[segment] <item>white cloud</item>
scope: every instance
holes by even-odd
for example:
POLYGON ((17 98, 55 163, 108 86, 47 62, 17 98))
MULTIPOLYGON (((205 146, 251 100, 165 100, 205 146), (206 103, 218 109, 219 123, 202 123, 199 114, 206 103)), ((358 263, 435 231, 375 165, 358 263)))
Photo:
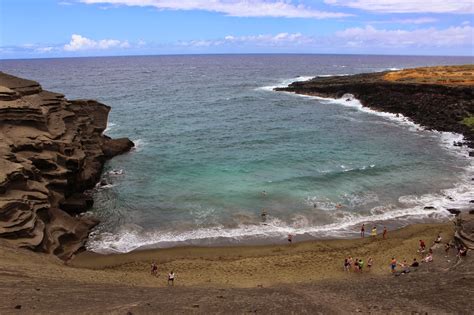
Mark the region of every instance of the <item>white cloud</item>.
POLYGON ((247 45, 266 47, 293 46, 302 46, 312 44, 315 38, 296 33, 285 33, 279 33, 275 35, 268 34, 264 34, 244 36, 240 36, 226 35, 223 39, 211 40, 200 40, 179 42, 179 45, 186 46, 198 47, 233 46, 249 46, 247 45))
POLYGON ((349 28, 329 36, 307 36, 300 33, 281 33, 274 35, 267 34, 240 36, 228 35, 221 39, 209 40, 180 41, 177 45, 192 48, 205 48, 210 49, 219 47, 224 48, 250 48, 263 49, 282 48, 292 50, 308 49, 311 51, 330 48, 337 50, 351 49, 368 51, 372 49, 393 51, 398 53, 402 50, 432 49, 434 53, 438 49, 465 48, 472 47, 474 43, 473 33, 474 28, 470 25, 445 28, 447 29, 426 28, 413 30, 396 30, 378 29, 372 26, 349 28))
POLYGON ((87 38, 77 34, 73 34, 69 43, 62 48, 66 51, 70 51, 93 50, 104 50, 114 48, 129 48, 130 44, 126 41, 121 41, 113 39, 105 39, 97 41, 87 38))
POLYGON ((55 50, 55 47, 48 46, 46 47, 39 47, 35 49, 36 52, 43 53, 47 53, 51 52, 55 50))
POLYGON ((415 25, 424 24, 428 24, 437 22, 438 20, 434 18, 426 17, 420 17, 422 18, 404 19, 400 19, 391 21, 395 23, 406 24, 417 24, 415 25))
POLYGON ((367 26, 364 28, 350 28, 336 33, 336 37, 346 41, 346 45, 350 47, 362 47, 366 48, 373 47, 391 47, 396 48, 411 47, 415 48, 424 47, 459 47, 474 46, 474 28, 470 26, 457 26, 439 30, 434 28, 419 29, 410 31, 404 30, 393 30, 377 29, 372 26, 367 26))
POLYGON ((369 11, 385 13, 445 13, 468 14, 472 14, 474 11, 474 2, 470 0, 393 0, 325 0, 324 2, 327 4, 342 6, 369 11))
POLYGON ((302 4, 294 4, 292 0, 198 0, 101 0, 79 0, 87 4, 103 4, 132 6, 149 7, 154 7, 161 10, 201 10, 222 13, 230 16, 245 17, 276 17, 299 18, 314 18, 318 19, 329 18, 337 18, 349 16, 351 14, 336 12, 331 12, 315 10, 302 4))

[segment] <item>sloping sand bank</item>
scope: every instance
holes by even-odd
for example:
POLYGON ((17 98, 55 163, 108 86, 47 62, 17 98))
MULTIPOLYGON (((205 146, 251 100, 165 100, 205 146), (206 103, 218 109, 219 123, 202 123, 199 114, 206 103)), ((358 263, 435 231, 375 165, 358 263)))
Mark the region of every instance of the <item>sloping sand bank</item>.
POLYGON ((391 276, 388 265, 393 254, 400 261, 417 258, 418 239, 424 239, 429 245, 440 231, 444 241, 453 238, 453 223, 432 225, 415 225, 389 233, 388 239, 369 239, 316 241, 297 243, 290 246, 267 246, 212 248, 177 248, 134 252, 126 254, 104 256, 85 252, 66 265, 56 258, 10 247, 4 243, 0 248, 0 297, 0 313, 6 314, 18 312, 27 313, 111 313, 119 314, 175 313, 248 313, 324 313, 359 312, 369 313, 406 312, 469 313, 474 307, 474 302, 469 297, 474 293, 474 277, 472 256, 458 264, 454 249, 446 257, 442 246, 434 246, 434 262, 422 266, 406 275, 391 276), (349 255, 367 260, 370 255, 376 261, 373 270, 360 273, 342 271, 343 258, 349 255), (177 275, 175 287, 166 287, 166 273, 173 269, 177 275), (149 265, 154 258, 158 263, 159 277, 150 276, 149 265))

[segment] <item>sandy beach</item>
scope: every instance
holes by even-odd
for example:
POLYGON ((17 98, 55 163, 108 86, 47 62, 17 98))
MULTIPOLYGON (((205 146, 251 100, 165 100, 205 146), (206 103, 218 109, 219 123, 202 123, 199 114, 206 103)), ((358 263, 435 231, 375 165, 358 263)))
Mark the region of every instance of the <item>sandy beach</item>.
POLYGON ((410 262, 414 257, 421 258, 417 251, 419 238, 431 245, 439 231, 444 240, 452 240, 454 224, 449 222, 442 224, 420 224, 389 232, 387 239, 367 237, 363 239, 312 241, 283 246, 201 247, 188 247, 140 251, 124 254, 102 255, 84 251, 66 264, 55 257, 14 248, 4 243, 0 246, 0 278, 2 282, 0 310, 1 314, 16 313, 20 307, 22 313, 94 313, 133 314, 169 312, 226 313, 243 313, 250 312, 267 313, 282 312, 290 308, 292 313, 335 313, 366 312, 375 313, 424 311, 467 313, 474 305, 463 297, 474 290, 471 256, 459 265, 454 248, 446 256, 442 245, 434 245, 434 262, 420 266, 409 274, 396 277, 391 274, 389 268, 390 259, 394 255, 400 263, 405 259, 410 262), (375 263, 371 271, 355 272, 344 272, 342 266, 344 258, 349 255, 355 258, 374 258, 375 263), (172 269, 176 274, 175 287, 167 287, 166 275, 172 269), (153 259, 158 263, 158 277, 150 276, 150 264, 153 259))

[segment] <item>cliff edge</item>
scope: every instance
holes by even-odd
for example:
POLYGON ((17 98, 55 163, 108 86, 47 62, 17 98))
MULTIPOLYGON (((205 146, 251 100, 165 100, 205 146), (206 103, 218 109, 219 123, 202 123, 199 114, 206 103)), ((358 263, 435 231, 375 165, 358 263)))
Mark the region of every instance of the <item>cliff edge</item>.
POLYGON ((416 68, 397 71, 390 71, 375 73, 369 73, 346 76, 316 77, 308 81, 291 83, 288 87, 276 88, 277 91, 284 91, 307 95, 336 98, 340 98, 347 94, 352 94, 365 106, 379 111, 402 114, 417 123, 429 129, 463 134, 468 145, 472 148, 474 147, 474 65, 466 65, 462 66, 445 66, 416 68))
POLYGON ((102 134, 106 127, 110 107, 92 100, 67 100, 64 95, 43 90, 37 82, 16 77, 0 72, 0 236, 18 246, 53 254, 63 259, 67 259, 82 247, 91 229, 98 223, 97 219, 83 213, 92 206, 93 199, 86 191, 92 188, 99 180, 106 160, 131 149, 134 143, 127 139, 112 139, 102 134))

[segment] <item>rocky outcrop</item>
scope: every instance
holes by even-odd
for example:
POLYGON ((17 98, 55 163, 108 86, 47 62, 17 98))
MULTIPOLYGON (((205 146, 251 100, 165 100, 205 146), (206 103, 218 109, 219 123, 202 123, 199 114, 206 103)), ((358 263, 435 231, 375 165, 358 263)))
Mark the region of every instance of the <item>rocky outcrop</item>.
POLYGON ((92 100, 67 100, 63 95, 43 90, 37 82, 23 79, 0 72, 0 236, 19 246, 57 255, 64 260, 83 247, 90 230, 99 222, 91 216, 81 214, 92 206, 92 198, 85 193, 99 181, 105 161, 114 156, 128 151, 133 147, 133 143, 127 139, 114 140, 102 134, 106 127, 110 107, 92 100))
POLYGON ((464 212, 466 213, 461 213, 456 217, 455 222, 455 234, 454 236, 457 243, 462 245, 471 250, 474 250, 474 213, 464 212))
POLYGON ((468 145, 473 147, 474 135, 474 129, 463 122, 464 119, 471 119, 474 115, 474 85, 450 85, 395 81, 386 80, 386 75, 390 72, 381 72, 346 76, 324 77, 317 77, 309 81, 301 82, 295 82, 284 88, 278 88, 274 90, 292 92, 300 94, 336 98, 340 98, 346 93, 354 95, 363 105, 379 111, 402 114, 428 129, 459 133, 464 135, 468 145))

